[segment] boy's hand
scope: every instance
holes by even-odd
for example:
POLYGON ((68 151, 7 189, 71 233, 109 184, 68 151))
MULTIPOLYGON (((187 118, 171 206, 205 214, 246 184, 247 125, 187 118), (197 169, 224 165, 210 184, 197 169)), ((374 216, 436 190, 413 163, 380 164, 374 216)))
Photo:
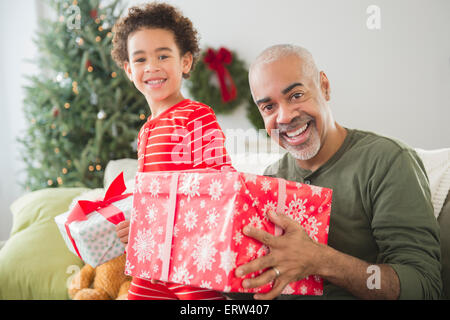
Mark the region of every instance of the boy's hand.
POLYGON ((124 220, 116 225, 116 233, 122 243, 126 245, 128 243, 129 227, 130 221, 128 220, 124 220))

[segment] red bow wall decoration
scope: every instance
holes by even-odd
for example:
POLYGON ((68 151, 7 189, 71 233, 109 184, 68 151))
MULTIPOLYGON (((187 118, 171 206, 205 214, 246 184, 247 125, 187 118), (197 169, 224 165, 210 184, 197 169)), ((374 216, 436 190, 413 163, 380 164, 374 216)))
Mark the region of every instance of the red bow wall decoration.
POLYGON ((220 88, 223 102, 229 102, 235 99, 237 95, 237 90, 230 74, 225 65, 231 64, 232 60, 232 55, 230 51, 222 47, 216 53, 212 48, 208 49, 206 54, 204 58, 204 61, 208 68, 216 72, 219 80, 220 88))

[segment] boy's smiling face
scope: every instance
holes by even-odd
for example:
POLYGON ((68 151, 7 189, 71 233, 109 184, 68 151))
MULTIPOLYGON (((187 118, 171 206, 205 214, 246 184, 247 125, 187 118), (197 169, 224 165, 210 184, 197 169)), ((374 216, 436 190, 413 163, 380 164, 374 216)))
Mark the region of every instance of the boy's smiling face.
POLYGON ((124 68, 129 78, 134 83, 136 87, 146 98, 152 110, 152 113, 158 113, 182 100, 183 98, 180 91, 183 73, 188 73, 192 65, 192 54, 189 52, 182 56, 180 51, 176 43, 173 32, 165 29, 152 29, 146 28, 135 31, 128 38, 128 49, 129 61, 125 62, 124 68))

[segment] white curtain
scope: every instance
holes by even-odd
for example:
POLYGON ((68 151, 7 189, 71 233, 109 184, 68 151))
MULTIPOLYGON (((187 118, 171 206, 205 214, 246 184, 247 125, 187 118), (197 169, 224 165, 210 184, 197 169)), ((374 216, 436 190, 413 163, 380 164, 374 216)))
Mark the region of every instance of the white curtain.
POLYGON ((0 58, 0 177, 0 241, 8 239, 12 224, 12 217, 9 207, 13 201, 26 192, 20 186, 19 180, 23 180, 24 172, 24 166, 20 157, 17 137, 23 134, 26 125, 23 111, 24 87, 27 83, 24 75, 36 74, 38 68, 24 60, 31 59, 36 55, 37 51, 32 40, 36 33, 38 25, 38 16, 44 14, 42 1, 36 0, 20 0, 18 1, 0 1, 0 37, 1 41, 0 58))

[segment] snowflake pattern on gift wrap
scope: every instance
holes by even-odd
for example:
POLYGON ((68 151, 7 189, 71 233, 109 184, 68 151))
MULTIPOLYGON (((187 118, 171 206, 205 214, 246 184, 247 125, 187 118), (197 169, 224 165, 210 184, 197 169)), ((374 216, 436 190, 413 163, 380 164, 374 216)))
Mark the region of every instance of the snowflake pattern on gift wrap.
POLYGON ((187 200, 190 201, 190 199, 196 196, 199 196, 200 181, 203 177, 198 173, 184 173, 179 191, 185 195, 188 196, 187 200))
POLYGON ((242 174, 244 175, 245 182, 251 182, 255 184, 256 186, 257 177, 258 176, 253 174, 247 173, 242 174))
POLYGON ((265 178, 263 178, 263 180, 261 182, 261 190, 265 192, 266 193, 271 190, 271 183, 269 179, 265 178))
POLYGON ((184 251, 185 250, 189 247, 189 242, 187 238, 188 237, 184 237, 181 242, 181 247, 184 251))
POLYGON ((193 252, 191 256, 192 256, 194 260, 193 264, 197 267, 197 272, 201 271, 204 272, 212 269, 212 264, 216 261, 214 257, 216 255, 217 251, 214 246, 214 242, 211 238, 211 234, 207 234, 199 238, 198 242, 194 246, 193 252))
POLYGON ((131 264, 129 260, 126 260, 125 267, 125 274, 130 275, 132 271, 135 267, 135 266, 131 264))
POLYGON ((159 266, 156 264, 154 264, 153 267, 153 272, 156 273, 159 271, 159 266))
POLYGON ((183 226, 189 231, 193 230, 197 225, 196 226, 197 220, 197 214, 192 208, 185 213, 184 220, 183 226))
POLYGON ((323 188, 318 186, 310 185, 310 188, 312 192, 311 196, 317 195, 317 196, 321 197, 323 188))
POLYGON ((161 189, 161 187, 160 182, 158 178, 152 178, 151 182, 149 184, 148 190, 152 197, 157 197, 161 189))
POLYGON ((137 173, 136 184, 135 188, 137 193, 142 193, 143 191, 143 185, 144 175, 140 174, 138 174, 137 173))
POLYGON ((139 276, 140 278, 149 279, 150 277, 150 273, 148 271, 142 270, 139 276))
POLYGON ((140 203, 142 204, 140 205, 145 205, 147 201, 146 197, 141 197, 140 203))
POLYGON ((304 285, 303 284, 300 288, 300 292, 302 295, 306 295, 308 290, 308 288, 304 285))
POLYGON ((307 233, 308 233, 309 237, 316 241, 318 241, 317 236, 319 230, 319 226, 323 225, 322 224, 322 223, 317 221, 316 217, 312 216, 310 216, 305 222, 303 225, 304 228, 307 233))
POLYGON ((220 180, 212 180, 209 186, 208 191, 209 194, 211 198, 211 200, 220 200, 223 191, 223 187, 222 184, 220 180))
POLYGON ((220 274, 216 274, 215 281, 218 285, 219 284, 222 282, 222 276, 220 274))
POLYGON ((294 200, 291 201, 286 209, 285 214, 289 216, 296 221, 300 223, 302 223, 306 216, 306 210, 305 205, 307 201, 307 199, 303 200, 299 198, 297 200, 296 194, 294 194, 294 200))
POLYGON ((157 230, 157 234, 160 236, 163 234, 164 230, 165 229, 161 226, 159 226, 157 230))
POLYGON ((323 295, 323 290, 322 289, 314 288, 313 290, 315 295, 323 295))
POLYGON ((205 200, 201 200, 200 203, 200 208, 203 208, 201 209, 205 208, 206 204, 205 200))
POLYGON ((203 288, 212 290, 212 286, 210 281, 208 281, 202 280, 200 284, 200 287, 203 288))
POLYGON ((273 201, 268 200, 266 204, 264 206, 262 210, 263 215, 265 220, 268 220, 268 213, 271 211, 276 212, 277 207, 277 203, 273 201))
POLYGON ((176 283, 179 283, 189 285, 191 280, 194 276, 190 274, 189 273, 188 269, 186 267, 186 263, 185 261, 182 265, 178 266, 174 266, 173 271, 173 277, 172 281, 176 283))
POLYGON ((253 200, 252 205, 253 207, 257 207, 259 205, 259 201, 258 197, 255 197, 253 200))
POLYGON ((249 243, 246 249, 247 256, 252 257, 254 256, 256 248, 255 245, 254 245, 250 243, 250 245, 249 243))
POLYGON ((146 213, 145 217, 149 223, 156 221, 158 210, 158 209, 154 203, 151 204, 151 205, 146 208, 147 215, 146 213))
POLYGON ((213 208, 207 211, 207 216, 205 221, 210 230, 218 225, 217 220, 219 216, 218 212, 217 212, 216 208, 213 208))
POLYGON ((241 243, 243 237, 243 234, 238 230, 237 230, 234 235, 233 240, 234 240, 236 245, 242 244, 241 243))
POLYGON ((220 253, 220 266, 219 266, 225 273, 228 277, 229 272, 233 270, 236 266, 236 261, 237 253, 232 251, 229 246, 225 251, 221 252, 220 253))
POLYGON ((175 225, 173 229, 173 235, 174 237, 178 237, 178 234, 179 230, 178 226, 175 225))
POLYGON ((264 245, 260 247, 257 252, 257 257, 261 257, 265 255, 269 252, 269 248, 266 246, 264 245))
POLYGON ((293 294, 295 291, 290 285, 289 283, 282 291, 281 293, 284 294, 293 294))
POLYGON ((239 191, 241 189, 242 185, 240 182, 241 181, 235 181, 234 185, 233 183, 233 188, 235 192, 239 191))
POLYGON ((150 261, 152 256, 154 252, 154 248, 156 244, 150 229, 145 229, 141 230, 138 230, 137 234, 134 239, 135 242, 132 248, 135 251, 134 256, 138 256, 138 262, 150 261))
POLYGON ((260 217, 256 214, 252 216, 249 221, 249 225, 254 227, 258 229, 262 229, 263 227, 262 221, 260 217))

